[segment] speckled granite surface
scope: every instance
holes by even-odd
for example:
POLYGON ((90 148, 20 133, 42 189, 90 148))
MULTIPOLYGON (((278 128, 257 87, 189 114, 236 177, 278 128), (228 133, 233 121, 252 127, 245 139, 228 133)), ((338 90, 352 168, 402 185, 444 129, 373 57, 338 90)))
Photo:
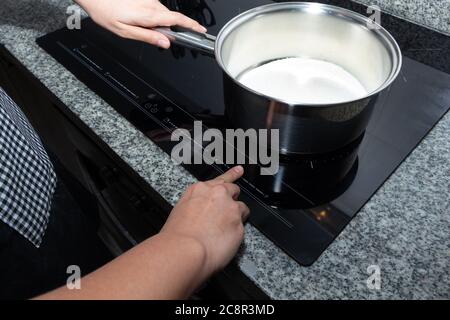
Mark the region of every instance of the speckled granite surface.
POLYGON ((421 0, 356 0, 356 2, 362 3, 368 5, 378 5, 382 10, 390 13, 398 17, 405 18, 410 21, 421 24, 433 29, 450 35, 450 0, 433 0, 429 1, 421 0))
MULTIPOLYGON (((450 298, 450 159, 450 114, 449 113, 380 190, 315 264, 308 268, 301 267, 282 252, 251 226, 247 226, 245 243, 239 256, 239 264, 242 270, 271 297, 278 299, 365 298, 450 298), (366 285, 367 267, 374 264, 381 266, 381 290, 369 290, 366 285)), ((175 203, 186 186, 195 181, 185 170, 172 164, 168 156, 159 149, 102 100, 92 92, 35 44, 35 38, 64 25, 66 8, 71 3, 66 0, 3 0, 0 9, 0 41, 63 102, 170 203, 175 203)), ((432 16, 426 19, 434 21, 432 16)))

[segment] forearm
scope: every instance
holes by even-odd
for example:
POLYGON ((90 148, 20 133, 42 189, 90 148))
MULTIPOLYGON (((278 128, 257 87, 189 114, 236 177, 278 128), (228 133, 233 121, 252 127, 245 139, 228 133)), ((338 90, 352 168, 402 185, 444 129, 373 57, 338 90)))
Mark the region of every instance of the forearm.
POLYGON ((186 298, 206 279, 207 275, 204 270, 206 255, 201 245, 197 242, 188 238, 181 238, 165 234, 160 234, 148 240, 96 271, 81 279, 81 290, 70 290, 64 287, 39 297, 38 299, 171 299, 181 299, 186 298))

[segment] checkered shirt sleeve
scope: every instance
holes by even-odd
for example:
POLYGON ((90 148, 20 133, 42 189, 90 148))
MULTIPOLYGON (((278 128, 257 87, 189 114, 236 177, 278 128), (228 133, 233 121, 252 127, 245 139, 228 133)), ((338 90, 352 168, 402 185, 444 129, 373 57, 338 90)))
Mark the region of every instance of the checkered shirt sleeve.
POLYGON ((19 108, 5 92, 0 87, 0 220, 13 228, 37 247, 41 244, 49 220, 52 197, 56 187, 57 178, 52 164, 39 138, 26 118, 19 108))

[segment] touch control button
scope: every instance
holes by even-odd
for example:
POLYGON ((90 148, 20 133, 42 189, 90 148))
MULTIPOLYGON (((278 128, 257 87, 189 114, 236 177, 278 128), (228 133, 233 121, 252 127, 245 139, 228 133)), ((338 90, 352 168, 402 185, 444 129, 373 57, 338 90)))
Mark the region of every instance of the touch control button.
POLYGON ((156 93, 149 93, 147 96, 148 99, 153 100, 159 97, 158 96, 156 93))
POLYGON ((144 108, 150 112, 154 114, 158 112, 159 111, 158 106, 156 103, 149 102, 145 104, 144 103, 144 108))

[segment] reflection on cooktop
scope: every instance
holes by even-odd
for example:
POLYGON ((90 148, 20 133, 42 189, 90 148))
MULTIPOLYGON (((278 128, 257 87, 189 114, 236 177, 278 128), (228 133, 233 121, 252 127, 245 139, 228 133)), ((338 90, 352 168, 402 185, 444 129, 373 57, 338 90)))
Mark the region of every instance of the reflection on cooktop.
POLYGON ((183 12, 186 15, 197 21, 204 26, 208 27, 216 25, 216 20, 213 12, 205 0, 163 0, 162 3, 172 10, 183 12))
POLYGON ((311 168, 311 170, 298 169, 295 165, 291 164, 280 163, 280 168, 278 173, 273 176, 263 176, 259 174, 259 167, 250 165, 244 166, 246 171, 245 178, 257 188, 265 195, 263 201, 267 204, 276 208, 283 209, 311 209, 331 202, 336 199, 346 191, 350 186, 355 178, 358 168, 358 164, 356 151, 352 156, 342 162, 333 163, 326 167, 319 169, 311 168))

